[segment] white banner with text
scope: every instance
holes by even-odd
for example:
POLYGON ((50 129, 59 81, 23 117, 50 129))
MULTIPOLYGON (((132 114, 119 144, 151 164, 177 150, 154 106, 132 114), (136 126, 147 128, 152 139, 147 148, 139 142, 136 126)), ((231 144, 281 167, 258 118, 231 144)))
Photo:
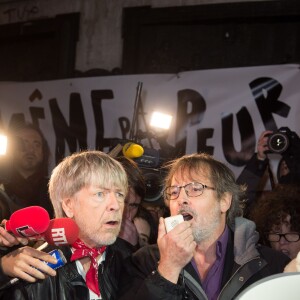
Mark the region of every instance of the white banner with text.
MULTIPOLYGON (((97 149, 108 152, 114 141, 120 139, 125 140, 129 138, 136 100, 138 83, 142 82, 138 120, 141 142, 145 148, 150 147, 149 138, 157 135, 162 143, 152 139, 152 144, 158 150, 161 146, 162 156, 167 156, 171 152, 163 151, 165 147, 175 151, 177 155, 202 151, 207 152, 229 165, 237 175, 246 162, 256 150, 256 143, 261 132, 267 129, 274 131, 283 126, 287 127, 296 133, 300 132, 299 116, 300 104, 300 65, 277 65, 270 66, 194 71, 177 74, 131 75, 84 78, 39 82, 1 82, 0 127, 4 131, 18 122, 30 122, 38 125, 44 133, 50 146, 52 155, 51 168, 62 158, 72 152, 84 149, 97 149), (148 124, 152 111, 158 111, 171 114, 173 118, 170 130, 161 137, 161 133, 153 131, 148 124)), ((168 160, 169 156, 162 159, 168 160)))

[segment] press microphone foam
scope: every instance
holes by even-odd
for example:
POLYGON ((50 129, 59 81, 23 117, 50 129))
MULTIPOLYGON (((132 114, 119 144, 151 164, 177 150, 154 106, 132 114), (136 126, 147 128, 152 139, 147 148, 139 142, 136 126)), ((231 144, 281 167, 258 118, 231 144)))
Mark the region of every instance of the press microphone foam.
POLYGON ((9 220, 5 224, 5 229, 9 232, 13 233, 15 236, 24 237, 29 237, 40 234, 46 231, 48 227, 50 222, 50 218, 48 212, 43 208, 39 206, 30 206, 16 211, 11 215, 9 220))
POLYGON ((131 159, 133 158, 137 158, 143 155, 144 154, 144 150, 142 146, 138 144, 130 142, 127 142, 123 147, 122 151, 124 156, 131 159))
POLYGON ((58 246, 66 245, 70 245, 73 244, 78 237, 79 231, 79 229, 77 225, 73 219, 67 218, 58 218, 50 220, 49 228, 42 234, 42 239, 44 239, 48 244, 58 246))

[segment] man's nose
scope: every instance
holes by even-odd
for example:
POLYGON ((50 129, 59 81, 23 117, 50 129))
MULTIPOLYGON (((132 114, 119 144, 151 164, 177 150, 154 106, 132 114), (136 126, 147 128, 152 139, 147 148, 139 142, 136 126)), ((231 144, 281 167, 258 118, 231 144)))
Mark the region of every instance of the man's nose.
POLYGON ((34 145, 30 143, 26 142, 23 143, 23 149, 21 149, 25 152, 34 152, 34 145))
POLYGON ((281 235, 283 236, 280 236, 279 244, 280 242, 280 244, 284 244, 289 243, 286 239, 285 236, 281 235))
POLYGON ((108 200, 108 204, 107 206, 109 210, 119 210, 120 208, 120 201, 118 201, 117 196, 115 192, 112 191, 107 194, 108 200))
POLYGON ((178 204, 187 204, 189 202, 189 198, 184 188, 182 186, 179 192, 178 199, 177 197, 178 204))

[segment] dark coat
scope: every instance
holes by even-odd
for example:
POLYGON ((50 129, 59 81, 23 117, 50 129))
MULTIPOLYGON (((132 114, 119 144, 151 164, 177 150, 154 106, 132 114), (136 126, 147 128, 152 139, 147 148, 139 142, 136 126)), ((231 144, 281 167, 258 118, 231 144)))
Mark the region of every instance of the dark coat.
MULTIPOLYGON (((77 270, 76 262, 70 262, 71 252, 69 247, 60 247, 69 263, 57 270, 57 274, 55 277, 49 276, 44 280, 40 280, 35 283, 28 283, 21 280, 13 286, 0 290, 0 299, 7 300, 35 300, 39 299, 46 300, 89 300, 89 291, 84 280, 77 270)), ((131 254, 130 250, 127 246, 127 243, 122 240, 118 239, 115 243, 107 248, 105 261, 99 265, 99 287, 103 300, 116 300, 119 286, 120 277, 122 273, 123 263, 124 259, 131 254)), ((47 253, 50 249, 45 250, 47 253)))
POLYGON ((242 185, 242 184, 247 186, 247 200, 246 205, 244 211, 244 216, 248 217, 252 209, 255 204, 256 198, 257 200, 263 191, 263 190, 260 186, 265 173, 268 167, 268 159, 262 160, 258 160, 256 152, 248 162, 238 177, 236 181, 238 184, 242 185))
POLYGON ((48 184, 49 178, 38 172, 26 179, 20 175, 16 173, 11 177, 9 182, 4 184, 4 191, 0 195, 0 207, 5 207, 5 211, 0 211, 0 220, 4 219, 9 219, 11 214, 16 211, 23 208, 30 206, 40 206, 44 208, 48 211, 50 218, 54 218, 54 212, 52 204, 49 197, 48 188, 48 184))
MULTIPOLYGON (((239 217, 236 222, 238 230, 231 231, 226 251, 225 265, 222 277, 222 288, 218 299, 223 300, 229 300, 235 297, 251 284, 267 276, 283 272, 284 267, 290 260, 287 256, 270 248, 262 246, 256 244, 257 240, 257 233, 254 231, 255 227, 253 222, 239 217)), ((156 271, 159 259, 159 252, 156 245, 151 246, 142 248, 133 255, 132 259, 128 259, 126 264, 127 275, 123 277, 122 289, 119 300, 129 300, 133 299, 150 300, 181 300, 185 299, 194 300, 208 299, 202 288, 200 279, 193 267, 191 263, 187 264, 182 271, 178 283, 174 284, 165 279, 156 271)))

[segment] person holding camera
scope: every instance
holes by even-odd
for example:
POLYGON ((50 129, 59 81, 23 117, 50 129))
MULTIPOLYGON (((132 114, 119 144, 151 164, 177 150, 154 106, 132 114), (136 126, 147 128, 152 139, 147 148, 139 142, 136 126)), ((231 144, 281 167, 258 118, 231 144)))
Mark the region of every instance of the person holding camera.
POLYGON ((276 132, 268 130, 262 132, 258 140, 257 147, 257 151, 248 162, 237 179, 237 184, 246 184, 247 188, 248 198, 245 206, 244 215, 247 217, 255 204, 256 200, 260 195, 263 189, 260 185, 264 185, 263 180, 267 170, 272 189, 274 189, 277 184, 300 184, 300 139, 297 134, 286 127, 282 127, 276 132), (282 157, 278 164, 277 175, 277 183, 275 180, 269 164, 268 153, 276 153, 281 155, 282 157))

